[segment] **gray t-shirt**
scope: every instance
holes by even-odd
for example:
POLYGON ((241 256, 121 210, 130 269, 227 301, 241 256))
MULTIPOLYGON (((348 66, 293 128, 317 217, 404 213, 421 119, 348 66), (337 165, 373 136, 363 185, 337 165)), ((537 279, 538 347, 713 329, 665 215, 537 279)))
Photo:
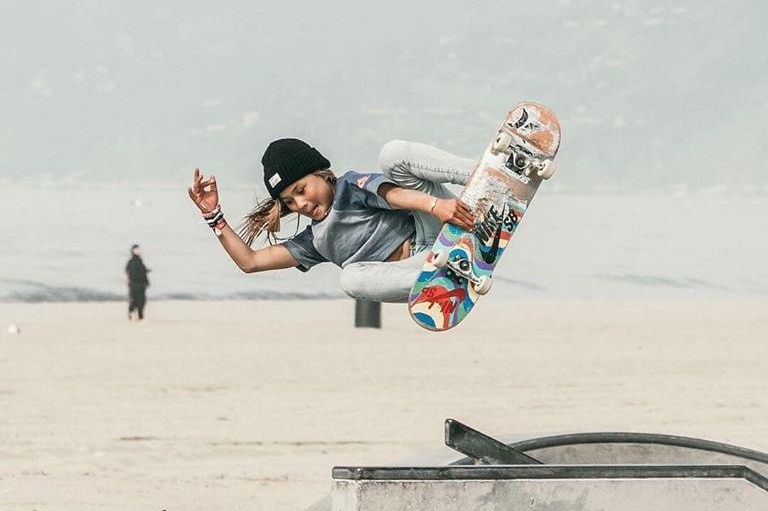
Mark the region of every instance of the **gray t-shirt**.
POLYGON ((383 261, 416 231, 413 218, 408 210, 395 210, 377 193, 379 186, 385 183, 395 184, 380 173, 363 174, 351 171, 338 178, 333 203, 329 214, 322 221, 315 221, 303 231, 283 244, 295 259, 299 262, 298 269, 306 271, 318 263, 331 262, 341 267, 354 262, 369 261, 383 261))

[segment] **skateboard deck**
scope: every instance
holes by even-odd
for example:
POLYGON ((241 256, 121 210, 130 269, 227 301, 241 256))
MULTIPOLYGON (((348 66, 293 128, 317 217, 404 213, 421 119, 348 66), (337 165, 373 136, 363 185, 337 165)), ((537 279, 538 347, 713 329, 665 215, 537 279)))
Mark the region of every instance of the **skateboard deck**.
POLYGON ((476 219, 474 230, 468 232, 451 224, 444 224, 409 295, 409 313, 420 326, 433 331, 447 330, 457 325, 469 314, 479 298, 490 290, 493 272, 521 221, 542 181, 551 177, 555 170, 554 160, 560 144, 560 127, 556 115, 546 106, 533 102, 524 102, 510 110, 472 172, 460 197, 471 209, 476 219))

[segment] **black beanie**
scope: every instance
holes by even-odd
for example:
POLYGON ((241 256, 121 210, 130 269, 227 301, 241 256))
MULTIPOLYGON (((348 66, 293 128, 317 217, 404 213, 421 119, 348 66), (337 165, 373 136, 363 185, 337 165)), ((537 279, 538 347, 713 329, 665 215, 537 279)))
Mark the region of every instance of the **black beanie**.
POLYGON ((281 191, 303 177, 315 171, 330 168, 330 162, 318 151, 303 141, 291 138, 274 140, 268 146, 261 160, 264 168, 264 182, 267 189, 273 199, 277 199, 281 191))

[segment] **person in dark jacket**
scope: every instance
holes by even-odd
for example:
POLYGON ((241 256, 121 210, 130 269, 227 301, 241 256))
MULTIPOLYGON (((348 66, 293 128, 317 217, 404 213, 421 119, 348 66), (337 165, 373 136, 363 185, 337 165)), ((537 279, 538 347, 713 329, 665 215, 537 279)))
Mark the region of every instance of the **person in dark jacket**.
POLYGON ((144 319, 144 309, 146 302, 146 288, 149 287, 149 281, 147 275, 150 270, 147 269, 141 257, 141 251, 139 245, 135 244, 131 248, 132 255, 125 268, 126 278, 129 291, 129 301, 128 316, 129 320, 134 319, 134 311, 137 311, 138 320, 144 319))

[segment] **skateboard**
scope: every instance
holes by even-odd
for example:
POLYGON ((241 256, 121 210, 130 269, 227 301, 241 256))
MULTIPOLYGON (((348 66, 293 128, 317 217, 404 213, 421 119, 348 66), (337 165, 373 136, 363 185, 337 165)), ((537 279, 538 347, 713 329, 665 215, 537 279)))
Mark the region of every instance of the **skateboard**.
POLYGON ((493 272, 521 221, 542 181, 551 178, 555 171, 554 159, 560 144, 560 129, 557 117, 548 107, 535 102, 524 102, 510 110, 472 172, 460 197, 471 209, 476 219, 473 230, 468 232, 451 224, 444 224, 409 295, 409 313, 420 326, 433 331, 447 330, 459 324, 471 311, 479 298, 491 289, 493 272))

